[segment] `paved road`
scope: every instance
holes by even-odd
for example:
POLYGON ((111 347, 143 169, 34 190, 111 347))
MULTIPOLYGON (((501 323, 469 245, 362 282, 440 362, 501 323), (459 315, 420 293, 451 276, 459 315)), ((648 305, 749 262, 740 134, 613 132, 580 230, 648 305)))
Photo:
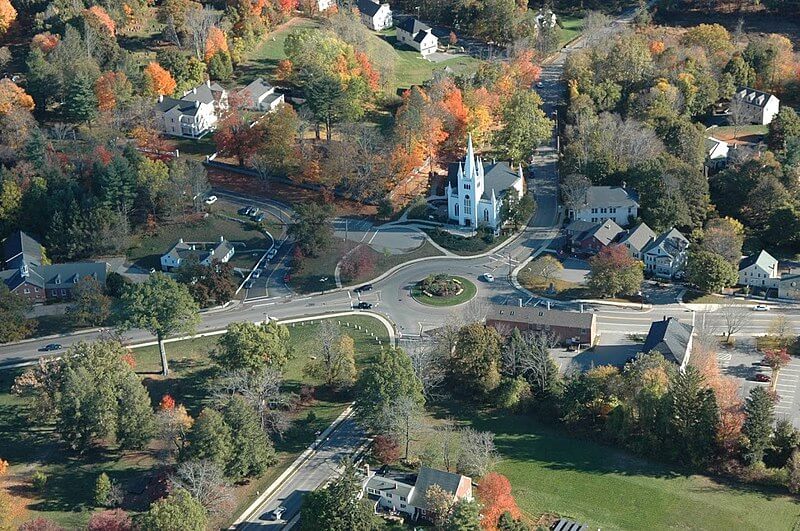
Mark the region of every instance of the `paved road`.
POLYGON ((366 442, 365 435, 350 417, 342 423, 304 464, 249 516, 247 520, 236 528, 242 530, 269 529, 280 529, 299 513, 302 497, 307 493, 313 491, 322 485, 336 473, 343 459, 352 455, 352 452, 366 442), (280 521, 270 520, 270 512, 282 505, 286 509, 280 521))

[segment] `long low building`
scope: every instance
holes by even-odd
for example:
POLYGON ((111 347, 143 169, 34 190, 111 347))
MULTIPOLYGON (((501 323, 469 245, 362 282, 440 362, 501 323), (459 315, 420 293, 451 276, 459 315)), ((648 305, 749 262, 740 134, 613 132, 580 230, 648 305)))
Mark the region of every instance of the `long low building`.
POLYGON ((556 337, 560 343, 574 343, 593 345, 597 335, 597 322, 595 313, 574 312, 534 307, 524 307, 497 305, 492 305, 487 314, 486 323, 502 333, 507 333, 516 328, 523 332, 548 333, 556 337))

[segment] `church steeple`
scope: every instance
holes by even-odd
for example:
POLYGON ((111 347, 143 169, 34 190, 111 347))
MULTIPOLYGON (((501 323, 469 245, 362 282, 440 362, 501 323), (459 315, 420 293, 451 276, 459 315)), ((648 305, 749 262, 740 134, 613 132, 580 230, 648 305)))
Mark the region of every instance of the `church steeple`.
POLYGON ((468 140, 467 153, 465 159, 465 177, 471 180, 475 178, 475 162, 474 151, 472 141, 471 134, 468 134, 468 140))

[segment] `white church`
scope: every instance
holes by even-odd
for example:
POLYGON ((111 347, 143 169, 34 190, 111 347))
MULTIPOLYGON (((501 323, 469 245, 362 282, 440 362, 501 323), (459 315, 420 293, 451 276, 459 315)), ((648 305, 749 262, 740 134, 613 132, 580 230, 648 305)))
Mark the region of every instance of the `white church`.
POLYGON ((463 162, 451 163, 448 168, 448 181, 445 192, 447 197, 449 218, 462 226, 488 226, 496 230, 502 225, 501 210, 503 199, 507 193, 515 193, 520 199, 524 192, 524 180, 521 164, 516 172, 505 162, 484 164, 480 157, 475 157, 471 136, 469 136, 466 158, 463 162))

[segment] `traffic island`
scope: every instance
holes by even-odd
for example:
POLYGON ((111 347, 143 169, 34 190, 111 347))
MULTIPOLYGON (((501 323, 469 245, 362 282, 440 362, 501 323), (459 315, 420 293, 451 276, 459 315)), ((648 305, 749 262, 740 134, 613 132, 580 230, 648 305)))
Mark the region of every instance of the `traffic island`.
POLYGON ((467 302, 475 296, 477 289, 474 283, 463 277, 440 274, 432 274, 417 283, 412 289, 412 296, 416 301, 429 306, 454 306, 467 302))

